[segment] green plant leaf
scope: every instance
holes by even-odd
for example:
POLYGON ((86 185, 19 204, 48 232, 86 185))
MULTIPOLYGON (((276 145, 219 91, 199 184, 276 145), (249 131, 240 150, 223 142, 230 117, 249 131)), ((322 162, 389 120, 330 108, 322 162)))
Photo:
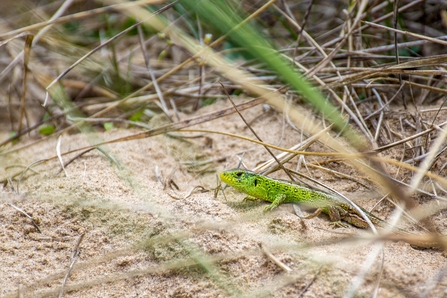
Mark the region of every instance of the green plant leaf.
POLYGON ((47 136, 53 134, 56 130, 54 126, 52 125, 44 125, 39 128, 39 132, 42 136, 43 135, 47 136))
POLYGON ((106 131, 110 131, 114 128, 114 124, 111 122, 105 122, 104 125, 104 127, 106 131))

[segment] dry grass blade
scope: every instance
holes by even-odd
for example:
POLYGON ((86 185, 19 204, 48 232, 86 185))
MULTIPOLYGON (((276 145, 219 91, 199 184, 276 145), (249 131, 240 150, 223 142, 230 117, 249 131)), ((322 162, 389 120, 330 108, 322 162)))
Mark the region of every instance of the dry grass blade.
POLYGON ((420 39, 426 40, 431 42, 443 45, 447 45, 447 41, 444 41, 436 38, 432 38, 424 35, 414 33, 391 28, 374 23, 366 21, 365 22, 366 24, 370 26, 378 28, 387 30, 401 34, 406 35, 420 39))
POLYGON ((26 38, 24 49, 23 73, 22 97, 21 100, 20 109, 20 113, 18 125, 18 132, 22 131, 22 126, 25 114, 25 105, 26 97, 27 83, 28 65, 32 43, 34 37, 32 35, 28 35, 26 38))
POLYGON ((346 292, 344 297, 354 297, 355 294, 362 285, 365 280, 366 275, 370 272, 372 267, 377 261, 379 254, 381 254, 381 258, 380 262, 383 266, 384 253, 383 252, 383 245, 379 243, 380 244, 375 244, 373 248, 368 255, 361 269, 358 273, 353 279, 350 286, 346 292))
POLYGON ((61 167, 64 172, 66 177, 69 177, 68 173, 66 171, 63 160, 62 159, 60 148, 60 147, 62 136, 59 136, 56 147, 57 156, 61 165, 61 167))

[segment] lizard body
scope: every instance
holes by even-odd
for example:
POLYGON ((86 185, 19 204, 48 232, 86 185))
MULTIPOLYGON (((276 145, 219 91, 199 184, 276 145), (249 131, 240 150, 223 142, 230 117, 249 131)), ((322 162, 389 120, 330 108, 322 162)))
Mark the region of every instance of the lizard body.
MULTIPOLYGON (((317 190, 306 187, 283 180, 271 178, 250 171, 238 169, 225 171, 220 174, 221 180, 230 186, 249 195, 248 199, 252 200, 259 199, 272 203, 264 209, 266 211, 271 210, 284 203, 299 203, 309 207, 316 208, 317 212, 308 219, 315 216, 322 212, 327 214, 332 222, 339 222, 341 220, 360 228, 368 228, 368 224, 362 217, 358 210, 345 201, 336 196, 317 190)), ((384 226, 386 222, 368 212, 362 208, 360 208, 371 221, 371 222, 380 226, 384 226)))

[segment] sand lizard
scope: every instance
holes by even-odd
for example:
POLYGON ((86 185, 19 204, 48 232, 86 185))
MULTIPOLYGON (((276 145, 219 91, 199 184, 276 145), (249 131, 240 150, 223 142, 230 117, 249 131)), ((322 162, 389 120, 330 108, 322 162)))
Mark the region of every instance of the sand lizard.
MULTIPOLYGON (((321 212, 327 214, 332 222, 340 222, 341 220, 360 228, 368 228, 368 224, 357 210, 347 202, 333 195, 296 184, 283 180, 271 178, 250 171, 238 169, 223 171, 220 175, 221 180, 230 186, 249 195, 246 199, 253 200, 261 199, 272 203, 264 209, 266 211, 271 210, 284 203, 299 203, 309 207, 316 208, 317 212, 310 217, 316 216, 321 212)), ((386 225, 386 222, 368 212, 362 208, 360 208, 371 221, 373 223, 380 226, 386 225)))
MULTIPOLYGON (((342 199, 337 196, 322 191, 316 190, 283 180, 271 178, 246 170, 236 169, 221 172, 220 177, 223 182, 236 189, 249 195, 246 199, 253 200, 261 199, 272 203, 264 209, 266 211, 271 210, 284 203, 298 203, 317 209, 317 212, 305 218, 311 218, 316 216, 321 212, 326 213, 332 222, 339 222, 342 220, 350 224, 359 228, 368 228, 369 226, 358 210, 342 199)), ((395 241, 401 240, 418 247, 427 248, 447 248, 447 237, 440 235, 416 235, 394 227, 395 234, 387 235, 383 238, 395 241)), ((360 207, 359 207, 370 220, 374 224, 382 228, 390 225, 386 222, 360 207)))

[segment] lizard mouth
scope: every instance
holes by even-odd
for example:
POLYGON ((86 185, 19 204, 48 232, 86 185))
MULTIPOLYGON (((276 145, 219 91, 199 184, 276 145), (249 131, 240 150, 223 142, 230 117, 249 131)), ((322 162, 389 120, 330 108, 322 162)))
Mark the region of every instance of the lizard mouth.
POLYGON ((224 181, 222 182, 227 183, 233 179, 230 178, 232 177, 226 174, 227 173, 222 172, 221 174, 220 172, 220 177, 221 181, 224 181))
POLYGON ((234 175, 230 173, 231 174, 223 172, 221 174, 220 172, 220 177, 221 181, 231 186, 235 186, 241 184, 241 179, 243 178, 234 175))

